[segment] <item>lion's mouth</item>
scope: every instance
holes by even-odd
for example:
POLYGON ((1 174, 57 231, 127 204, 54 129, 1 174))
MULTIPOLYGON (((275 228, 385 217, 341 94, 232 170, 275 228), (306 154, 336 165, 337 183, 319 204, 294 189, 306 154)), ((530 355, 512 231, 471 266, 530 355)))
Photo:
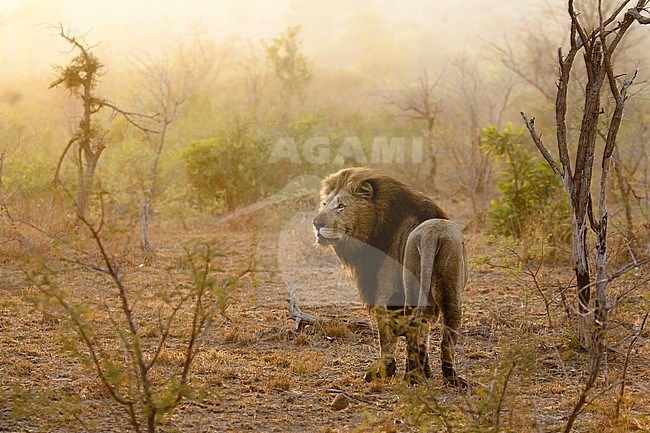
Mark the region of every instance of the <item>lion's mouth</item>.
POLYGON ((335 229, 327 228, 323 227, 318 229, 316 233, 318 243, 322 245, 326 245, 334 243, 338 241, 343 237, 343 233, 335 229))

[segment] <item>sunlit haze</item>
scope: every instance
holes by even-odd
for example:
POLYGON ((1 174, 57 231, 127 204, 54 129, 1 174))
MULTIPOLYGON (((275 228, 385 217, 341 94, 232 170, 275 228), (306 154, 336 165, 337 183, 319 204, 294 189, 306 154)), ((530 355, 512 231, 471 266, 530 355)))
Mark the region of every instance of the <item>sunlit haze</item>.
POLYGON ((382 50, 406 50, 418 62, 425 63, 442 52, 453 50, 474 50, 486 40, 499 39, 519 22, 538 3, 532 0, 517 1, 475 0, 460 4, 454 0, 426 1, 365 0, 352 2, 341 0, 321 2, 301 0, 281 0, 270 2, 250 0, 224 1, 199 0, 190 2, 142 0, 138 1, 18 0, 4 0, 0 9, 0 59, 3 65, 3 79, 16 74, 27 76, 47 74, 51 64, 60 61, 65 45, 56 35, 58 24, 86 35, 88 43, 101 43, 100 54, 107 65, 133 53, 156 51, 167 45, 181 42, 197 35, 221 42, 235 36, 256 42, 278 36, 288 25, 301 25, 304 50, 316 66, 322 68, 356 67, 361 58, 368 55, 381 55, 382 50), (371 51, 372 40, 380 44, 371 52, 361 53, 360 50, 371 51))

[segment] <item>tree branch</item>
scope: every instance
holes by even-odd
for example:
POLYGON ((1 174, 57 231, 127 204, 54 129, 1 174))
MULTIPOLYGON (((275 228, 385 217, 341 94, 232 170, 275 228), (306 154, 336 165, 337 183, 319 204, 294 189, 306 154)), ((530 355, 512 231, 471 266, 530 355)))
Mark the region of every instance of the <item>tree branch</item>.
POLYGON ((561 179, 563 179, 563 174, 560 170, 556 162, 551 155, 543 143, 540 136, 537 133, 534 127, 534 122, 528 118, 524 112, 520 112, 521 115, 524 121, 524 122, 530 133, 536 146, 550 166, 555 174, 561 179))
POLYGON ((587 51, 591 48, 587 45, 589 42, 590 38, 578 20, 576 10, 575 12, 574 4, 573 0, 568 0, 568 12, 570 16, 572 23, 572 33, 577 32, 580 38, 581 43, 576 43, 574 47, 573 42, 572 40, 572 51, 575 48, 579 49, 582 45, 586 45, 587 51))
POLYGON ((650 17, 646 17, 642 15, 640 11, 642 8, 638 6, 636 7, 638 8, 633 8, 628 10, 627 13, 628 14, 635 18, 639 24, 645 25, 650 24, 650 17))
POLYGON ((130 124, 136 128, 148 134, 156 134, 157 131, 148 128, 140 124, 133 119, 136 117, 146 119, 154 119, 160 115, 158 114, 150 115, 132 112, 124 110, 118 107, 113 103, 105 99, 95 99, 93 102, 97 104, 101 107, 106 107, 110 108, 114 112, 122 115, 125 120, 130 124))
POLYGON ((66 155, 69 151, 73 144, 78 140, 78 136, 73 136, 69 141, 66 146, 64 150, 60 156, 58 160, 53 181, 56 185, 60 180, 59 176, 63 161, 66 155))
MULTIPOLYGON (((571 182, 572 176, 572 171, 567 142, 567 127, 566 123, 568 87, 570 78, 570 72, 576 55, 580 47, 573 45, 566 57, 563 57, 561 48, 558 49, 558 62, 560 66, 558 88, 555 105, 556 107, 556 131, 557 143, 560 161, 563 167, 563 172, 567 182, 571 182)), ((572 189, 574 186, 570 183, 572 189)))

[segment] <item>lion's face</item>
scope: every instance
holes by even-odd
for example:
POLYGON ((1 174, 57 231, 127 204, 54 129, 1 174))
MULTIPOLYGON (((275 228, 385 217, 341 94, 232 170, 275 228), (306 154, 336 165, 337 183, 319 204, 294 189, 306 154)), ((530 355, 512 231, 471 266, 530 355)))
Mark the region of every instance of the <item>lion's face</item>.
POLYGON ((322 201, 319 213, 314 217, 313 222, 314 229, 318 243, 322 245, 332 245, 344 242, 351 238, 364 241, 368 238, 372 230, 375 218, 374 213, 374 207, 371 200, 372 196, 372 190, 368 196, 368 190, 351 192, 342 187, 339 191, 331 191, 322 201))

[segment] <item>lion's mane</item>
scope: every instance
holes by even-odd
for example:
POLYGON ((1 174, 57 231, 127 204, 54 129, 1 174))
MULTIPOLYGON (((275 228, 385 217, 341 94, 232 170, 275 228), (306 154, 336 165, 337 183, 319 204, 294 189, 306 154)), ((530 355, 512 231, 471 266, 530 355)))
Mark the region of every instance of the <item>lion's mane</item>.
MULTIPOLYGON (((358 197, 357 200, 368 200, 357 214, 357 220, 349 235, 354 241, 340 243, 335 246, 335 250, 343 262, 351 271, 356 280, 362 299, 367 305, 376 305, 379 297, 385 300, 379 303, 389 306, 404 307, 404 291, 398 290, 389 294, 377 294, 378 287, 387 287, 387 284, 378 284, 379 269, 395 268, 387 273, 397 282, 401 279, 404 249, 409 233, 422 222, 435 218, 447 219, 446 214, 430 199, 406 184, 368 168, 347 168, 324 178, 320 194, 322 199, 326 199, 330 193, 345 189, 353 195, 357 195, 359 191, 369 184, 373 189, 371 199, 358 197), (386 295, 391 299, 386 301, 386 295)), ((400 283, 392 287, 402 287, 400 283)))

